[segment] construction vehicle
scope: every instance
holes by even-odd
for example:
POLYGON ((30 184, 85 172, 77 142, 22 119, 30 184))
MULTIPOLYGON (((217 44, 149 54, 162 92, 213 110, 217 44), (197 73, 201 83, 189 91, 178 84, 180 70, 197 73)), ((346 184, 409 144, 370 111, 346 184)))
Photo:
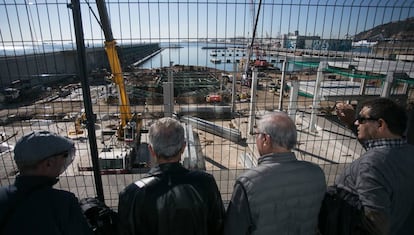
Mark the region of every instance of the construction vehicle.
MULTIPOLYGON (((113 36, 105 3, 103 0, 97 0, 96 3, 100 18, 100 24, 104 33, 105 39, 105 49, 109 64, 111 69, 111 73, 110 77, 113 83, 117 86, 120 110, 119 121, 116 127, 115 135, 111 137, 110 143, 104 146, 99 154, 99 163, 101 171, 101 174, 128 173, 132 171, 132 169, 138 165, 134 163, 139 159, 138 153, 148 151, 146 146, 142 146, 141 142, 142 120, 139 114, 132 113, 128 97, 125 86, 125 82, 118 54, 115 40, 113 36), (116 137, 117 141, 115 141, 113 137, 116 137)), ((79 167, 78 165, 79 170, 91 170, 91 167, 79 167)), ((102 130, 102 137, 107 133, 102 130)), ((146 158, 148 157, 144 152, 142 155, 146 158)))
MULTIPOLYGON (((116 49, 116 43, 113 37, 105 4, 103 0, 97 0, 96 2, 100 17, 101 22, 105 37, 105 49, 111 69, 111 76, 112 80, 116 85, 118 89, 120 108, 120 121, 115 135, 112 134, 110 139, 101 150, 98 157, 101 174, 115 174, 142 173, 146 172, 151 166, 151 159, 147 143, 141 143, 141 134, 147 132, 141 128, 143 126, 140 114, 132 114, 129 102, 119 58, 116 49)), ((188 136, 189 140, 187 145, 189 149, 183 155, 198 156, 202 154, 196 154, 196 146, 192 137, 192 130, 189 126, 187 132, 191 132, 188 136)), ((92 167, 78 166, 79 171, 92 170, 92 167)), ((186 160, 189 162, 194 162, 194 160, 186 160)), ((105 141, 103 137, 102 143, 105 141)), ((186 157, 190 159, 194 158, 186 157)))
POLYGON ((132 148, 128 145, 108 145, 101 149, 101 151, 99 154, 99 161, 100 169, 101 174, 119 174, 142 173, 147 172, 151 164, 151 158, 148 150, 148 146, 145 142, 136 147, 132 148))
POLYGON ((74 123, 74 130, 70 130, 68 133, 68 136, 71 138, 78 137, 76 136, 80 135, 84 134, 84 130, 83 130, 86 124, 87 118, 86 119, 86 114, 84 109, 82 109, 80 113, 76 116, 74 123))
POLYGON ((120 122, 117 129, 117 136, 119 140, 123 140, 129 142, 138 141, 137 144, 140 140, 140 131, 142 127, 142 121, 138 114, 132 114, 129 102, 129 98, 126 91, 124 79, 122 69, 118 55, 116 47, 116 41, 113 36, 105 3, 103 0, 98 0, 96 2, 101 22, 100 22, 104 33, 105 39, 105 49, 111 70, 111 76, 112 80, 116 85, 118 89, 119 102, 120 108, 120 122))
POLYGON ((222 96, 219 94, 210 94, 206 96, 206 102, 209 103, 218 103, 222 102, 222 96))

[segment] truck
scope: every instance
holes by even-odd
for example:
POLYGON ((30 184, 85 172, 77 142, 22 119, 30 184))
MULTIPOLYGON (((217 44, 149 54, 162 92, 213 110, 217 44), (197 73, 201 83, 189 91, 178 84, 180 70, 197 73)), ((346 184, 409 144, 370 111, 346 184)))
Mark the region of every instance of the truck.
POLYGON ((146 143, 140 145, 140 147, 137 154, 136 148, 130 148, 129 146, 125 145, 121 147, 109 146, 103 147, 99 155, 99 163, 101 171, 101 174, 120 174, 143 173, 149 170, 150 165, 150 156, 148 151, 146 150, 148 147, 146 143))

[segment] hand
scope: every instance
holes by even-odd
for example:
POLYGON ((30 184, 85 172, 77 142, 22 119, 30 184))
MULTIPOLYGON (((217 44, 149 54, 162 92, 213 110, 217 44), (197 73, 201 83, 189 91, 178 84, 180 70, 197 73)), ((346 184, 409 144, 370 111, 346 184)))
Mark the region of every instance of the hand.
POLYGON ((337 103, 335 107, 337 116, 340 121, 349 127, 351 127, 354 125, 355 117, 355 111, 352 105, 351 104, 341 103, 337 103))

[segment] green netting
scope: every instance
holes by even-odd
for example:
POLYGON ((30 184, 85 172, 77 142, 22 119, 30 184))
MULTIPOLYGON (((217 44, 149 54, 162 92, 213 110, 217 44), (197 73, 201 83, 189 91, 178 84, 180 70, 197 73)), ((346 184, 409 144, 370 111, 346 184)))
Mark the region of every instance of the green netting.
POLYGON ((293 61, 292 60, 293 64, 306 67, 310 67, 317 68, 319 66, 319 62, 309 62, 297 61, 293 61))
MULTIPOLYGON (((371 79, 384 79, 385 77, 385 75, 369 75, 359 74, 347 72, 343 70, 338 69, 331 67, 327 67, 325 70, 325 71, 348 77, 358 78, 371 79)), ((314 68, 319 66, 319 62, 309 62, 297 61, 293 61, 294 64, 306 67, 314 67, 314 68)))
POLYGON ((414 80, 401 79, 397 79, 397 82, 404 83, 406 83, 412 85, 414 84, 414 80))
POLYGON ((358 78, 369 79, 383 79, 387 76, 383 75, 369 75, 359 74, 348 72, 338 69, 336 69, 332 67, 329 67, 325 69, 325 71, 337 74, 348 77, 358 78))
POLYGON ((308 98, 313 98, 314 96, 313 95, 306 92, 300 91, 298 93, 299 97, 300 96, 308 98))
MULTIPOLYGON (((370 75, 358 74, 349 72, 339 69, 332 67, 327 67, 324 71, 329 72, 348 77, 358 78, 369 79, 381 79, 381 80, 385 79, 386 75, 381 74, 379 75, 370 75)), ((296 61, 292 61, 288 63, 292 63, 296 65, 315 68, 319 66, 319 62, 310 62, 296 61)), ((411 85, 413 85, 414 84, 414 80, 400 79, 396 79, 397 82, 402 83, 407 83, 411 85)))

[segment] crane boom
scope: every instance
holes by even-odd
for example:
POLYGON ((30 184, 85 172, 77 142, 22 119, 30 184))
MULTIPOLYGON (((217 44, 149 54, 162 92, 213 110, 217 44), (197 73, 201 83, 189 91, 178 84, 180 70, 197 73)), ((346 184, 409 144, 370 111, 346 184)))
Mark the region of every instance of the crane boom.
POLYGON ((97 0, 96 3, 99 13, 101 26, 104 33, 105 39, 105 49, 111 70, 112 76, 112 81, 117 85, 119 98, 120 112, 120 125, 118 128, 118 138, 123 139, 125 136, 125 128, 129 127, 134 129, 139 132, 142 124, 141 120, 136 120, 136 115, 131 114, 131 110, 128 96, 126 91, 124 78, 120 61, 118 55, 116 47, 116 41, 113 36, 109 18, 104 0, 97 0), (130 122, 134 122, 135 123, 130 125, 130 122))

